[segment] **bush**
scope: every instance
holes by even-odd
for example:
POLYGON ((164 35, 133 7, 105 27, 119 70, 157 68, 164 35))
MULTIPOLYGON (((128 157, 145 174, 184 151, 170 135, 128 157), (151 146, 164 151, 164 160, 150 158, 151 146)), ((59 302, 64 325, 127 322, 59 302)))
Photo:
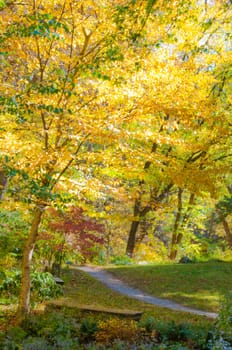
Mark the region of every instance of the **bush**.
POLYGON ((165 322, 158 321, 155 326, 157 339, 161 342, 179 342, 184 343, 190 346, 198 349, 207 350, 207 342, 208 330, 187 323, 183 324, 182 323, 178 324, 173 321, 165 322))
POLYGON ((95 339, 95 335, 98 330, 98 324, 96 320, 92 318, 83 318, 80 325, 78 334, 81 341, 90 341, 95 339))
POLYGON ((232 350, 232 292, 231 292, 226 296, 225 296, 220 310, 216 324, 216 329, 212 336, 212 338, 209 342, 209 347, 207 347, 211 350, 232 350))
MULTIPOLYGON (((33 272, 31 275, 31 286, 32 298, 36 301, 42 301, 47 300, 51 298, 55 298, 63 293, 62 287, 58 285, 54 280, 52 275, 47 272, 33 272)), ((2 295, 13 296, 18 296, 21 283, 21 272, 17 270, 12 270, 14 271, 9 272, 3 276, 2 274, 2 281, 0 285, 0 291, 2 295)))
POLYGON ((35 350, 40 349, 51 349, 57 350, 55 349, 69 350, 73 349, 76 350, 79 343, 77 335, 77 325, 73 319, 58 313, 53 313, 46 316, 44 315, 34 315, 30 316, 23 321, 22 325, 23 329, 30 337, 23 342, 23 349, 31 349, 35 350))
POLYGON ((119 256, 115 256, 111 258, 111 263, 117 265, 129 265, 133 263, 132 259, 130 258, 126 255, 117 255, 119 256))
POLYGON ((100 343, 105 344, 109 344, 113 343, 117 339, 125 341, 135 341, 139 334, 139 330, 138 326, 136 322, 132 320, 125 320, 114 318, 113 318, 106 321, 99 321, 98 327, 99 329, 96 333, 95 337, 97 342, 100 343))
POLYGON ((31 276, 31 285, 32 297, 36 300, 42 301, 57 297, 63 294, 63 291, 61 286, 56 283, 52 275, 48 272, 42 272, 44 273, 38 272, 33 272, 31 276))
POLYGON ((23 350, 53 350, 54 348, 50 346, 48 342, 44 339, 40 338, 35 338, 29 337, 28 340, 27 338, 23 344, 23 350))
POLYGON ((211 350, 232 350, 232 348, 231 343, 227 342, 223 337, 219 337, 219 338, 214 340, 212 344, 209 348, 211 350))
POLYGON ((155 317, 150 316, 145 319, 141 321, 140 320, 139 326, 144 329, 145 329, 146 332, 150 333, 156 329, 156 322, 154 318, 155 317))
POLYGON ((21 281, 21 272, 17 270, 13 270, 13 271, 8 272, 1 276, 1 278, 0 291, 2 295, 12 296, 14 295, 18 295, 20 287, 21 281))
POLYGON ((219 334, 223 336, 224 338, 232 343, 232 292, 230 292, 224 299, 220 310, 217 322, 217 327, 219 334))

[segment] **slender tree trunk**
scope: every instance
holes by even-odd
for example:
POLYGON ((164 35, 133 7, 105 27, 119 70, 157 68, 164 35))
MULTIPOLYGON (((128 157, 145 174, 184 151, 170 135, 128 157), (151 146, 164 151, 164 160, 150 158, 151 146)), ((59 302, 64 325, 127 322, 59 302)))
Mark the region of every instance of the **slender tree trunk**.
POLYGON ((29 233, 23 253, 22 268, 22 272, 20 296, 18 308, 17 313, 17 319, 19 323, 22 321, 25 316, 29 313, 30 309, 30 292, 31 282, 30 275, 32 258, 36 241, 38 234, 38 230, 41 220, 45 206, 35 206, 34 213, 30 232, 29 233))
POLYGON ((112 232, 111 234, 110 224, 109 226, 106 222, 107 227, 106 242, 106 260, 108 264, 110 262, 111 246, 111 240, 112 232))
POLYGON ((139 236, 137 236, 136 242, 137 244, 141 244, 144 239, 148 236, 148 232, 150 225, 148 221, 147 220, 143 220, 142 222, 141 220, 140 227, 140 231, 139 236))
POLYGON ((216 213, 217 212, 213 211, 208 222, 208 227, 209 225, 208 232, 210 237, 212 237, 215 233, 216 229, 216 225, 215 221, 216 217, 216 213))
POLYGON ((4 191, 6 187, 7 183, 7 177, 5 175, 3 170, 0 170, 0 200, 2 200, 4 191))
MULTIPOLYGON (((132 257, 133 255, 134 250, 136 241, 136 237, 140 222, 139 218, 138 220, 131 222, 131 227, 129 233, 127 244, 126 253, 129 257, 132 257)), ((134 209, 134 217, 140 216, 138 217, 142 217, 141 210, 141 201, 143 193, 143 186, 145 182, 142 179, 139 184, 139 188, 140 188, 138 196, 140 196, 135 200, 134 209)), ((145 171, 149 169, 151 165, 151 161, 147 161, 144 165, 144 169, 145 171)), ((158 145, 155 143, 153 143, 151 151, 151 153, 155 153, 158 145)))
MULTIPOLYGON (((140 219, 146 215, 146 214, 152 210, 156 210, 155 209, 152 205, 148 205, 143 208, 142 209, 141 202, 141 194, 138 199, 136 199, 134 207, 134 217, 138 217, 138 219, 132 222, 128 238, 126 253, 129 257, 132 257, 133 255, 134 250, 135 246, 137 240, 136 239, 137 232, 140 224, 140 219)), ((155 190, 153 196, 152 194, 151 202, 154 203, 161 203, 167 195, 172 187, 173 186, 172 182, 165 187, 159 195, 157 194, 157 190, 155 190)))
POLYGON ((232 247, 232 233, 230 229, 229 225, 225 217, 223 215, 222 219, 222 223, 224 228, 224 230, 226 234, 227 241, 231 249, 232 247))
POLYGON ((221 209, 216 209, 217 212, 221 222, 222 222, 224 230, 226 235, 226 239, 230 248, 232 248, 232 232, 227 221, 225 216, 224 216, 220 210, 221 209))
MULTIPOLYGON (((138 220, 132 222, 129 234, 127 243, 126 254, 130 257, 134 256, 133 255, 134 250, 136 242, 136 237, 140 222, 139 218, 138 220)), ((134 211, 134 217, 139 216, 140 219, 142 217, 152 209, 151 206, 147 206, 144 208, 141 207, 141 203, 143 192, 143 187, 146 181, 142 180, 139 183, 139 189, 140 187, 139 196, 140 197, 135 200, 134 211)), ((146 172, 149 169, 152 163, 151 161, 146 161, 143 168, 146 172)), ((164 125, 169 118, 168 114, 164 119, 164 123, 160 126, 160 128, 159 132, 161 133, 164 129, 164 125)), ((155 141, 152 146, 151 153, 156 153, 158 146, 158 145, 155 141)), ((172 187, 172 184, 167 186, 167 188, 172 187)), ((170 148, 167 153, 169 153, 171 149, 172 148, 170 148)), ((159 196, 161 197, 164 195, 162 194, 159 196)))
POLYGON ((183 191, 180 187, 178 190, 178 206, 175 220, 172 237, 170 250, 169 257, 171 260, 175 260, 177 255, 178 249, 178 241, 181 241, 181 239, 179 235, 177 233, 180 223, 182 211, 182 195, 183 191))
POLYGON ((179 247, 182 241, 183 237, 183 233, 181 232, 178 233, 178 230, 182 231, 189 218, 192 205, 194 204, 195 194, 191 193, 189 198, 188 207, 184 215, 183 214, 183 218, 181 221, 182 209, 182 196, 183 190, 179 188, 178 193, 178 209, 175 221, 174 228, 169 256, 170 260, 175 260, 177 256, 179 247))
POLYGON ((131 226, 127 243, 126 254, 130 257, 134 256, 133 255, 136 241, 136 236, 140 222, 138 221, 133 221, 131 225, 131 226))

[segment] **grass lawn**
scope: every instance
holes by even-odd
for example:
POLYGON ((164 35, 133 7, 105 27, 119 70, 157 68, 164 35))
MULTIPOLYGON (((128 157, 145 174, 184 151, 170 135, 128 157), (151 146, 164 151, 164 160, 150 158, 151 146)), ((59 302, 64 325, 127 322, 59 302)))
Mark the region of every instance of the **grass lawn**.
POLYGON ((210 320, 205 317, 183 312, 178 312, 164 308, 162 308, 147 304, 117 293, 105 287, 104 285, 85 273, 74 268, 69 269, 71 270, 66 270, 62 277, 65 281, 65 296, 75 304, 76 303, 98 307, 102 307, 143 311, 143 318, 151 316, 162 321, 170 321, 172 320, 179 323, 184 323, 189 322, 199 327, 205 328, 212 327, 214 320, 210 320))
POLYGON ((154 296, 169 299, 183 304, 183 305, 209 311, 218 311, 221 300, 226 293, 232 289, 232 262, 210 262, 206 263, 184 264, 161 264, 142 266, 128 266, 108 268, 107 271, 111 273, 131 286, 138 288, 154 296))
MULTIPOLYGON (((65 280, 64 289, 64 295, 61 299, 63 306, 68 305, 72 308, 53 309, 50 302, 51 309, 47 309, 43 316, 42 308, 35 310, 37 315, 32 315, 32 323, 28 323, 30 332, 27 334, 31 334, 31 325, 39 329, 39 333, 30 337, 25 340, 29 345, 32 340, 38 349, 38 344, 44 344, 43 342, 48 338, 49 332, 56 332, 51 334, 56 340, 58 336, 57 345, 61 339, 63 341, 64 334, 63 333, 67 326, 67 320, 75 320, 73 324, 76 328, 77 322, 85 321, 80 316, 78 309, 79 304, 105 308, 135 310, 143 312, 142 321, 151 320, 150 316, 153 316, 157 327, 161 335, 160 341, 164 342, 162 349, 172 349, 166 346, 165 340, 167 336, 175 343, 177 340, 170 338, 174 334, 172 330, 182 330, 187 329, 187 338, 179 339, 178 341, 184 341, 191 345, 188 349, 192 349, 196 349, 195 345, 198 344, 204 345, 209 331, 215 330, 214 322, 216 321, 205 317, 183 312, 178 312, 143 303, 134 299, 119 294, 106 288, 105 286, 86 273, 78 270, 74 267, 62 271, 61 278, 65 280), (44 328, 44 316, 49 320, 49 316, 52 323, 44 328), (57 323, 57 321, 64 322, 64 329, 62 323, 57 323), (189 324, 190 328, 186 328, 186 324, 189 324), (176 326, 181 323, 183 326, 176 326), (58 324, 58 328, 53 328, 58 324), (57 334, 57 330, 62 333, 57 334), (175 324, 170 322, 174 320, 175 324), (55 316, 55 319, 51 318, 55 316)), ((5 335, 12 323, 11 317, 14 312, 9 306, 4 310, 4 305, 0 305, 0 311, 1 321, 5 321, 0 328, 0 336, 4 342, 5 335)), ((94 315, 95 320, 105 318, 105 315, 94 315)), ((184 347, 178 343, 178 349, 186 349, 188 348, 184 347)), ((65 339, 65 342, 70 342, 71 339, 65 339)), ((55 342, 52 337, 51 342, 55 342)), ((43 345, 39 347, 43 350, 43 345)), ((177 349, 177 343, 174 348, 177 349)), ((15 332, 13 327, 13 335, 15 332)))
MULTIPOLYGON (((208 264, 181 265, 161 265, 124 267, 107 269, 129 284, 140 288, 154 295, 172 299, 183 303, 186 305, 208 310, 214 310, 218 307, 220 296, 232 288, 232 263, 214 263, 208 264)), ((198 329, 208 329, 213 327, 215 320, 200 316, 184 312, 179 312, 147 304, 112 291, 86 273, 72 267, 63 271, 61 278, 65 280, 64 295, 63 300, 68 299, 69 303, 88 305, 98 307, 127 310, 143 311, 143 320, 152 315, 156 320, 165 321, 174 321, 178 323, 190 323, 198 329)), ((0 330, 7 329, 10 323, 11 316, 14 314, 16 305, 0 305, 0 330)))

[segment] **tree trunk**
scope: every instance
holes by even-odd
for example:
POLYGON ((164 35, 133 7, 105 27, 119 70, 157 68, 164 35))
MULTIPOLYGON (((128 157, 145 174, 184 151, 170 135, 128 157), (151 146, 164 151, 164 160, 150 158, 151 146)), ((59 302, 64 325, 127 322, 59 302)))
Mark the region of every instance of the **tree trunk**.
POLYGON ((225 216, 223 214, 220 210, 221 209, 216 209, 216 210, 221 222, 222 222, 224 230, 226 235, 226 239, 230 248, 232 248, 232 233, 228 223, 225 216))
POLYGON ((133 221, 131 225, 131 226, 130 230, 127 244, 126 253, 129 257, 131 257, 133 256, 136 240, 136 236, 140 221, 133 221))
POLYGON ((169 255, 169 259, 174 260, 175 260, 178 252, 178 245, 181 241, 180 234, 177 234, 177 233, 180 223, 182 211, 182 195, 183 191, 180 187, 178 190, 178 207, 175 220, 172 237, 170 251, 169 255))
POLYGON ((209 237, 213 237, 215 235, 216 229, 216 213, 217 212, 213 211, 208 222, 208 229, 209 237))
POLYGON ((190 214, 192 206, 194 203, 195 198, 195 194, 191 192, 188 203, 188 207, 181 221, 182 209, 182 196, 183 190, 179 188, 178 193, 178 212, 177 212, 175 221, 174 228, 169 256, 170 260, 175 260, 177 256, 178 252, 178 249, 182 241, 183 235, 183 233, 181 232, 188 221, 190 214), (178 233, 176 232, 181 231, 178 233))
POLYGON ((2 200, 4 191, 6 187, 7 183, 7 177, 5 175, 3 170, 0 170, 0 200, 2 200))
POLYGON ((29 233, 23 253, 22 267, 22 271, 21 286, 19 303, 17 313, 17 319, 19 323, 22 321, 25 316, 29 313, 30 309, 30 291, 31 283, 30 274, 32 258, 36 241, 38 234, 38 230, 41 220, 43 214, 44 206, 36 206, 34 210, 34 214, 30 232, 29 233))
MULTIPOLYGON (((140 221, 138 220, 132 222, 129 234, 127 243, 126 254, 130 257, 134 256, 133 255, 134 250, 136 241, 136 237, 140 221)), ((140 217, 142 216, 141 209, 141 200, 143 192, 144 179, 139 182, 139 187, 140 189, 138 195, 139 197, 135 200, 134 209, 134 217, 138 216, 140 217)), ((150 161, 146 161, 144 165, 144 170, 148 170, 151 166, 151 162, 150 161)), ((155 153, 157 149, 157 143, 153 143, 151 151, 151 153, 155 153)))
MULTIPOLYGON (((156 210, 155 209, 151 204, 147 205, 143 208, 142 209, 141 202, 141 195, 138 196, 140 197, 136 199, 134 207, 134 217, 138 217, 138 219, 132 222, 128 238, 126 253, 129 257, 132 257, 133 255, 134 250, 136 242, 136 237, 141 218, 143 218, 146 214, 152 210, 156 210)), ((157 190, 154 191, 156 195, 152 196, 151 202, 154 203, 160 203, 165 197, 169 192, 172 186, 173 186, 172 182, 165 187, 159 195, 157 195, 157 190)))
POLYGON ((224 230, 226 234, 226 238, 228 243, 230 247, 231 249, 232 247, 232 233, 229 226, 227 221, 225 217, 223 215, 222 217, 222 222, 224 230))

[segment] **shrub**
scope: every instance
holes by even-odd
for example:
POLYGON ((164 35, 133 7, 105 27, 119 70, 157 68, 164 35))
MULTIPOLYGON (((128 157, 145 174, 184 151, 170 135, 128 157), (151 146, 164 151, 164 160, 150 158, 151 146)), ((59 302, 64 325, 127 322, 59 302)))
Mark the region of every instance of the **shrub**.
MULTIPOLYGON (((31 284, 32 298, 37 301, 41 301, 56 297, 63 294, 62 287, 58 285, 54 280, 52 275, 47 272, 33 272, 31 275, 31 284)), ((8 272, 4 277, 2 274, 2 281, 0 285, 0 291, 2 295, 13 296, 18 296, 21 283, 21 272, 17 270, 12 270, 14 271, 8 272)))
POLYGON ((230 343, 227 341, 221 336, 217 339, 215 339, 209 348, 211 350, 232 350, 232 348, 231 343, 230 343))
POLYGON ((96 320, 90 317, 91 318, 86 318, 82 319, 79 329, 79 330, 78 334, 81 341, 90 341, 94 339, 95 337, 95 335, 98 330, 98 324, 96 320))
POLYGON ((32 288, 31 286, 32 294, 33 298, 40 301, 47 300, 53 298, 55 298, 63 294, 63 291, 61 286, 56 283, 52 275, 48 272, 33 272, 31 276, 31 282, 32 288))
POLYGON ((20 349, 20 345, 27 335, 25 331, 20 327, 12 327, 5 335, 0 341, 0 349, 7 350, 13 350, 20 349))
POLYGON ((17 270, 13 270, 8 272, 4 275, 1 276, 0 293, 1 291, 2 295, 6 295, 10 296, 11 295, 16 295, 20 292, 19 291, 21 280, 21 272, 17 270))
POLYGON ((200 328, 200 326, 194 326, 187 323, 183 324, 183 323, 178 324, 173 321, 166 322, 158 321, 155 326, 156 332, 156 336, 160 342, 165 342, 169 341, 174 342, 181 342, 186 344, 199 350, 202 349, 202 350, 207 349, 207 341, 208 329, 200 328))
POLYGON ((140 321, 139 325, 140 327, 145 329, 146 332, 150 333, 155 330, 156 326, 156 322, 154 318, 155 317, 150 316, 145 319, 141 321, 140 321))
POLYGON ((136 322, 132 320, 123 320, 115 318, 113 318, 106 321, 99 321, 98 327, 99 329, 96 333, 95 337, 97 342, 104 344, 109 344, 116 340, 117 339, 125 341, 134 341, 138 336, 139 330, 138 326, 136 322))
POLYGON ((225 296, 217 319, 215 332, 213 333, 211 338, 208 343, 208 348, 211 350, 232 350, 232 292, 231 292, 226 296, 225 296))
POLYGON ((46 339, 38 338, 34 338, 30 337, 24 341, 23 346, 23 350, 53 350, 54 348, 50 346, 46 339))
POLYGON ((38 315, 30 314, 24 318, 21 324, 21 326, 26 333, 30 336, 36 336, 39 334, 40 334, 41 329, 46 326, 46 319, 42 316, 44 315, 38 315))
POLYGON ((117 265, 129 265, 133 263, 131 262, 133 262, 131 258, 130 258, 126 255, 118 255, 111 258, 111 263, 117 265))
POLYGON ((69 350, 73 349, 76 350, 78 345, 77 331, 77 327, 75 321, 71 318, 67 317, 62 314, 57 313, 53 313, 46 316, 44 315, 36 315, 30 316, 23 321, 22 326, 27 333, 30 337, 30 342, 26 339, 23 344, 23 349, 31 349, 35 350, 38 349, 55 349, 69 350), (33 344, 34 348, 33 346, 29 344, 33 344), (43 348, 41 344, 43 344, 43 348))
POLYGON ((159 321, 156 325, 157 336, 160 341, 168 341, 166 340, 172 341, 176 341, 183 340, 183 334, 181 334, 181 327, 174 322, 175 321, 171 321, 165 322, 159 321))
POLYGON ((226 339, 232 343, 232 292, 230 292, 224 299, 220 310, 217 322, 217 328, 220 334, 221 335, 226 339))

